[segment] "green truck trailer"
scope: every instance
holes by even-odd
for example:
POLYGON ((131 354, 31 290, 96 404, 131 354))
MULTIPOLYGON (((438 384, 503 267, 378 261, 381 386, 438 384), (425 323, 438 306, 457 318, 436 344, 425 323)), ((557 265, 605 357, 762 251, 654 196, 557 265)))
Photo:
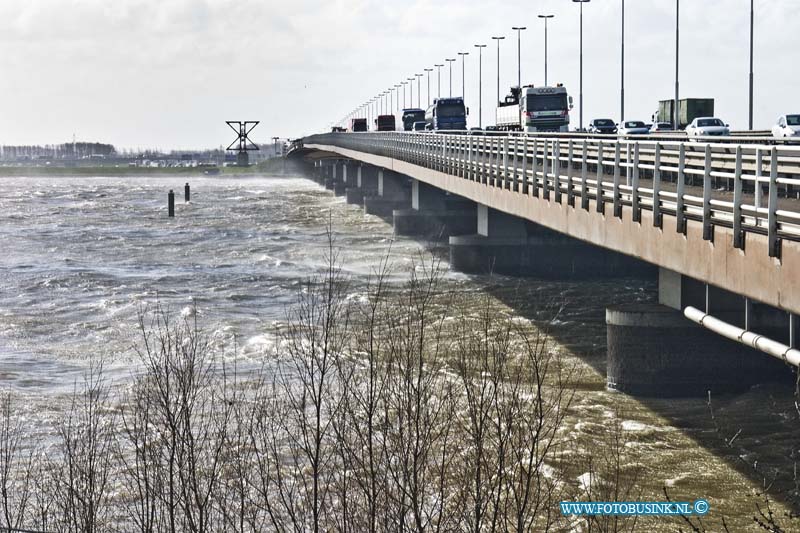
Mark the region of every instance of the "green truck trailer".
MULTIPOLYGON (((677 129, 685 129, 696 117, 710 117, 714 116, 714 98, 688 98, 679 100, 678 126, 677 129)), ((674 123, 674 100, 661 100, 659 104, 657 116, 657 121, 674 123)))

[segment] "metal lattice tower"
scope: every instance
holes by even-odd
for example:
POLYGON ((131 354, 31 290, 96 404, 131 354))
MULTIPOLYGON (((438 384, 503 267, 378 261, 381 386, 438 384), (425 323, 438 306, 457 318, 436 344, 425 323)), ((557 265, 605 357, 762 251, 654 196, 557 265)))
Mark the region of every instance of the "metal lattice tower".
POLYGON ((226 121, 226 124, 237 134, 237 138, 225 149, 230 151, 237 150, 237 166, 249 166, 249 160, 248 151, 256 151, 260 148, 248 138, 249 133, 259 124, 259 121, 226 121))

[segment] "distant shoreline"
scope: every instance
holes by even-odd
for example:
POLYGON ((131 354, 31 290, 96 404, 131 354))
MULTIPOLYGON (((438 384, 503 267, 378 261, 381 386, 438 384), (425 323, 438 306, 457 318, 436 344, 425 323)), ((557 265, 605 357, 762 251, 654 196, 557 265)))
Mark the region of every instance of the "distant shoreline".
POLYGON ((208 174, 208 176, 254 176, 261 175, 267 172, 282 170, 284 162, 271 160, 260 164, 247 167, 150 167, 106 166, 102 165, 73 167, 59 166, 0 166, 0 178, 17 177, 77 176, 92 177, 106 177, 133 176, 150 177, 183 175, 188 176, 206 176, 205 171, 211 168, 218 169, 219 174, 208 174))

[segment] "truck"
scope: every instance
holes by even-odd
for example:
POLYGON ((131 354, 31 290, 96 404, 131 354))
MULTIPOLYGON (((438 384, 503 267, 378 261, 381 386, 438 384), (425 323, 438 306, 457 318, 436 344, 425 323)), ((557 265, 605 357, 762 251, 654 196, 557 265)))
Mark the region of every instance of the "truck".
POLYGON ((427 110, 425 114, 426 129, 431 130, 466 130, 466 119, 468 111, 464 105, 464 101, 462 97, 451 97, 447 98, 438 98, 434 99, 432 104, 427 110))
MULTIPOLYGON (((678 100, 678 124, 673 126, 677 129, 685 129, 695 118, 702 117, 714 117, 714 98, 687 98, 678 100)), ((674 100, 661 100, 655 118, 654 122, 665 122, 674 123, 674 100)))
POLYGON ((527 85, 521 88, 515 86, 510 88, 510 94, 506 96, 503 102, 499 102, 496 111, 496 129, 506 131, 549 132, 567 132, 569 128, 569 111, 573 108, 572 100, 563 84, 558 84, 553 87, 527 85))
POLYGON ((402 115, 403 129, 406 131, 412 131, 414 123, 420 121, 425 121, 425 111, 419 108, 405 108, 402 115))
POLYGON ((368 124, 366 118, 353 118, 350 122, 349 132, 364 132, 368 131, 368 124))
POLYGON ((395 115, 379 115, 375 120, 375 131, 395 131, 396 128, 395 123, 395 115))

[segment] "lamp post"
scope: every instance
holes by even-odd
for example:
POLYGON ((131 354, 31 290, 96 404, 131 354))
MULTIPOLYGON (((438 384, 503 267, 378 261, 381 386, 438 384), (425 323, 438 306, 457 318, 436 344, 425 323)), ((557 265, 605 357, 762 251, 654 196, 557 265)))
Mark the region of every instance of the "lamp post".
POLYGON ((421 108, 421 77, 424 75, 420 73, 416 73, 415 76, 417 78, 418 88, 418 108, 421 108))
MULTIPOLYGON (((400 99, 399 94, 396 99, 397 109, 398 115, 400 111, 400 99)), ((401 87, 401 84, 397 84, 395 85, 394 86, 395 90, 399 92, 399 88, 401 87)))
POLYGON ((449 97, 453 97, 452 88, 452 66, 453 62, 457 59, 453 58, 446 58, 446 60, 445 60, 449 65, 449 97))
POLYGON ((407 79, 409 83, 409 107, 413 107, 413 82, 415 79, 414 77, 410 77, 407 79))
POLYGON ((521 31, 526 30, 526 27, 512 27, 512 31, 513 30, 517 31, 518 35, 518 87, 521 88, 521 31))
POLYGON ((754 0, 751 0, 750 5, 750 50, 749 65, 750 69, 749 76, 749 130, 753 131, 753 116, 754 94, 754 74, 753 70, 754 58, 754 0))
POLYGON ((680 0, 676 0, 676 25, 675 44, 676 48, 675 67, 675 91, 673 115, 674 115, 674 122, 673 127, 676 131, 679 127, 679 66, 679 14, 680 0))
POLYGON ((482 44, 477 44, 473 45, 479 50, 479 128, 482 128, 482 48, 484 48, 488 45, 482 44))
MULTIPOLYGON (((470 52, 458 52, 458 54, 462 59, 462 97, 466 102, 465 93, 465 58, 470 52)), ((452 77, 451 79, 451 93, 452 91, 452 77)))
POLYGON ((430 73, 434 70, 431 68, 426 68, 424 69, 427 74, 427 106, 430 106, 431 102, 430 97, 430 73))
POLYGON ((408 81, 402 81, 401 84, 403 87, 403 107, 404 109, 407 108, 406 101, 406 87, 408 83, 408 81))
POLYGON ((445 65, 441 64, 436 64, 433 66, 437 67, 437 98, 441 98, 441 67, 445 65))
POLYGON ((492 39, 497 41, 497 102, 500 103, 500 41, 505 39, 505 36, 493 36, 492 39))
POLYGON ((583 131, 583 62, 583 4, 588 2, 591 0, 573 0, 574 3, 579 3, 580 7, 580 14, 579 47, 580 51, 579 54, 580 58, 579 63, 579 103, 580 107, 579 118, 579 129, 583 131))
POLYGON ((544 19, 545 30, 544 37, 545 46, 544 47, 544 62, 545 86, 549 85, 548 84, 547 77, 548 68, 547 70, 548 50, 548 26, 547 21, 555 16, 551 14, 549 15, 538 15, 538 18, 544 19))
POLYGON ((625 101, 624 94, 624 88, 625 78, 624 74, 625 54, 625 0, 621 0, 621 69, 620 108, 620 123, 624 122, 624 115, 625 117, 624 108, 625 101))

